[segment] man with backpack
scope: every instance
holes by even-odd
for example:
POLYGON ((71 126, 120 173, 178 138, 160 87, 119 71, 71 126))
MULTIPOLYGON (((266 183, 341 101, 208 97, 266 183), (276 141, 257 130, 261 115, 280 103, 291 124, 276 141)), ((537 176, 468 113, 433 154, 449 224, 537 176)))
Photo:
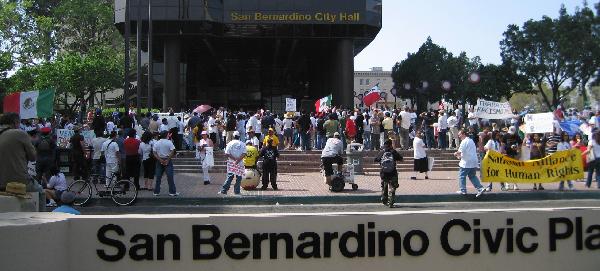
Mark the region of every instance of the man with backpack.
POLYGON ((262 185, 261 190, 266 190, 270 181, 273 190, 278 190, 276 181, 277 177, 277 157, 279 157, 279 153, 277 149, 277 145, 273 143, 273 139, 267 139, 267 142, 261 150, 259 156, 263 158, 262 173, 262 185))
POLYGON ((45 127, 40 129, 41 135, 38 140, 33 144, 36 149, 37 155, 36 165, 37 179, 41 181, 43 177, 47 181, 50 176, 50 170, 55 164, 55 157, 56 144, 54 140, 50 137, 51 128, 45 127))
POLYGON ((384 147, 382 151, 376 156, 375 161, 381 163, 381 168, 380 175, 381 179, 382 195, 381 199, 383 204, 387 205, 391 208, 393 207, 395 196, 395 192, 399 185, 398 182, 398 173, 396 167, 396 161, 402 161, 403 157, 392 147, 392 141, 388 138, 384 143, 384 147))

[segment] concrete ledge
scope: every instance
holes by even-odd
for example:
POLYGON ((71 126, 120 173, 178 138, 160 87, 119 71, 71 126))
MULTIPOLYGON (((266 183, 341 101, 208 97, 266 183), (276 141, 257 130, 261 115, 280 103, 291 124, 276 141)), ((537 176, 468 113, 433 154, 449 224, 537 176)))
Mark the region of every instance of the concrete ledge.
MULTIPOLYGON (((177 206, 210 205, 252 205, 299 204, 347 204, 376 203, 380 201, 380 196, 376 195, 363 195, 333 194, 330 196, 247 196, 235 197, 231 196, 204 198, 177 197, 161 198, 138 198, 135 204, 137 206, 150 206, 173 205, 177 206)), ((563 192, 557 191, 550 191, 546 192, 522 192, 500 193, 487 193, 478 198, 473 194, 466 195, 450 194, 408 195, 397 194, 395 203, 424 203, 447 202, 468 202, 472 201, 485 202, 522 201, 563 200, 571 199, 575 200, 580 199, 600 199, 600 192, 576 191, 563 192)), ((108 198, 99 199, 98 198, 90 200, 89 206, 115 206, 114 202, 108 198)))
POLYGON ((29 192, 28 194, 32 197, 29 199, 25 199, 13 196, 8 196, 0 195, 0 212, 38 212, 39 208, 38 196, 38 192, 29 192))

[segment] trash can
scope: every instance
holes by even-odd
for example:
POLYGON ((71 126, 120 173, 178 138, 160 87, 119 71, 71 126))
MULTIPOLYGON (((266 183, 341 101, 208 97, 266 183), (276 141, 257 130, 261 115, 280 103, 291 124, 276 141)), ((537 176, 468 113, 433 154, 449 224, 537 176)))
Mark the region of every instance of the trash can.
POLYGON ((363 151, 364 147, 363 144, 357 143, 351 143, 347 145, 346 155, 347 155, 348 164, 350 164, 354 166, 354 174, 357 175, 362 175, 364 174, 363 165, 363 158, 365 154, 363 151))

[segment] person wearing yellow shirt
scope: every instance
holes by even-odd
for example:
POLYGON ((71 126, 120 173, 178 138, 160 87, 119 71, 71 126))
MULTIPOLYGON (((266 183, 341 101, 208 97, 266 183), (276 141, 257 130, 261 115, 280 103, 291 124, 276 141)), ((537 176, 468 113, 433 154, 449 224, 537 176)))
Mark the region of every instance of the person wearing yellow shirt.
POLYGON ((250 168, 254 169, 258 168, 256 166, 259 155, 258 149, 254 146, 253 147, 252 141, 248 140, 246 142, 246 155, 243 159, 244 164, 245 168, 250 168))
POLYGON ((263 141, 263 146, 268 146, 268 141, 271 140, 272 140, 272 145, 277 148, 279 144, 279 140, 277 135, 275 135, 274 130, 273 128, 269 128, 268 133, 264 138, 263 141))
POLYGON ((383 128, 384 128, 385 136, 388 136, 391 131, 393 134, 393 120, 389 112, 385 112, 385 117, 382 122, 383 128))

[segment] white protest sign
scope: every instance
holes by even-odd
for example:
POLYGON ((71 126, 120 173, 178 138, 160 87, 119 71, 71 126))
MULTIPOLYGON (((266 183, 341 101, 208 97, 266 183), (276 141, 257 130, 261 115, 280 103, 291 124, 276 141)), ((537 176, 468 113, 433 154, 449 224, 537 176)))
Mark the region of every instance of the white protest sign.
POLYGON ((286 107, 285 111, 290 112, 295 112, 296 110, 296 99, 290 98, 286 98, 286 107))
MULTIPOLYGON (((69 148, 69 142, 71 138, 74 134, 74 130, 64 129, 57 129, 56 132, 57 138, 56 143, 59 148, 69 148)), ((85 147, 91 146, 92 145, 92 141, 95 137, 95 135, 93 131, 89 130, 82 130, 81 133, 84 139, 84 143, 85 147)))
POLYGON ((529 114, 525 115, 525 133, 552 133, 554 130, 554 117, 553 113, 549 112, 550 113, 529 114))
POLYGON ((511 106, 510 106, 509 102, 500 103, 500 102, 487 101, 482 99, 478 99, 477 104, 475 108, 475 113, 477 118, 494 119, 508 119, 513 117, 512 110, 511 106))

